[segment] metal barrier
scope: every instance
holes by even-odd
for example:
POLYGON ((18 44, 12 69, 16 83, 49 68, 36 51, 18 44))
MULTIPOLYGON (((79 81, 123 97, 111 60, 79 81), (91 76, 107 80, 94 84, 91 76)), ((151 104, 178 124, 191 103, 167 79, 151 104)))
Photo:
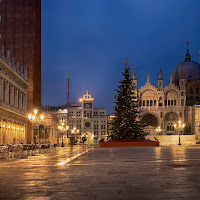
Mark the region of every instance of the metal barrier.
POLYGON ((25 144, 13 145, 7 144, 5 145, 0 145, 0 159, 5 159, 22 158, 27 158, 29 156, 34 156, 35 154, 42 153, 46 153, 50 151, 50 144, 25 144))

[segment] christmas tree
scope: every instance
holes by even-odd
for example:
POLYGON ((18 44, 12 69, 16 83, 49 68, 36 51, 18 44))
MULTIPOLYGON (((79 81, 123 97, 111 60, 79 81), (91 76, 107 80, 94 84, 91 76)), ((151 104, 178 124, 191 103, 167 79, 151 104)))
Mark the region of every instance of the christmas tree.
POLYGON ((126 140, 131 141, 129 140, 143 139, 145 135, 139 121, 140 117, 139 118, 138 104, 138 100, 136 95, 135 95, 132 77, 131 76, 131 71, 129 67, 127 67, 127 61, 126 63, 126 67, 123 72, 122 74, 124 79, 121 82, 120 80, 118 88, 116 91, 115 101, 114 114, 113 122, 111 123, 113 130, 113 134, 111 135, 111 139, 115 140, 126 140))

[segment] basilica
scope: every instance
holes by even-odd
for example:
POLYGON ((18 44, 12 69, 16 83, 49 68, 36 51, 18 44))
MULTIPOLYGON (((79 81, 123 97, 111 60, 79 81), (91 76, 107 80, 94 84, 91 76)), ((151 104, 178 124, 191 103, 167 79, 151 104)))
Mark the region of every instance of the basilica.
POLYGON ((200 64, 192 60, 187 45, 187 52, 185 56, 185 60, 177 65, 174 69, 171 77, 170 78, 170 83, 164 87, 163 84, 163 79, 161 69, 158 78, 158 86, 156 87, 151 84, 148 75, 146 84, 137 90, 137 81, 135 71, 133 73, 133 83, 135 87, 135 91, 138 96, 140 104, 139 108, 141 111, 141 123, 145 126, 144 130, 150 134, 148 135, 176 135, 177 131, 173 126, 179 122, 184 123, 184 127, 181 131, 181 135, 195 135, 195 139, 200 139, 200 64), (157 131, 159 126, 159 131, 155 132, 157 131))

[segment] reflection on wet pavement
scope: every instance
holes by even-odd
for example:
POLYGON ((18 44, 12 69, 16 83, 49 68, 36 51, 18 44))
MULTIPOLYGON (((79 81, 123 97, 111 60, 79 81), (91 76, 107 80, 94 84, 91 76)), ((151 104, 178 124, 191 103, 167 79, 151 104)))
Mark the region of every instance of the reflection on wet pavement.
POLYGON ((93 148, 85 146, 78 146, 59 148, 52 150, 48 153, 29 157, 28 159, 10 160, 0 160, 0 199, 68 199, 72 199, 76 200, 83 199, 97 199, 101 200, 108 199, 110 200, 115 199, 178 199, 199 199, 200 189, 200 146, 182 146, 160 147, 135 147, 113 148, 93 148))

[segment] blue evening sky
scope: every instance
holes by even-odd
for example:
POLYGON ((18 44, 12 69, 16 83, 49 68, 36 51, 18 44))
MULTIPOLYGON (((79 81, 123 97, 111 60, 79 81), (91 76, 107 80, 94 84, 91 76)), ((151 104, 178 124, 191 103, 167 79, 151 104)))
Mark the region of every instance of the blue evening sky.
POLYGON ((138 88, 145 84, 148 75, 149 73, 151 83, 157 86, 157 78, 161 67, 163 73, 164 85, 168 84, 170 75, 177 64, 184 60, 186 52, 185 42, 188 37, 191 42, 189 50, 193 60, 199 62, 200 36, 200 0, 91 0, 42 0, 42 105, 52 105, 65 104, 67 100, 67 75, 70 75, 70 102, 78 102, 78 99, 88 90, 91 95, 95 98, 94 103, 95 107, 106 107, 108 114, 112 112, 115 92, 118 83, 122 78, 121 74, 124 68, 124 60, 126 56, 130 62, 131 70, 135 66, 138 88))

